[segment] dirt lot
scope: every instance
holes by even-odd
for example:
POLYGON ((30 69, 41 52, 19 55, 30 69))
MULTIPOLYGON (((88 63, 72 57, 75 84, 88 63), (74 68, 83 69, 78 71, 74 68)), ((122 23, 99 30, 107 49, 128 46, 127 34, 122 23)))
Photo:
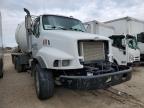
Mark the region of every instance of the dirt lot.
POLYGON ((134 68, 133 77, 131 81, 119 85, 109 89, 109 90, 80 91, 76 90, 76 91, 63 88, 64 87, 57 87, 55 93, 54 97, 50 99, 45 101, 41 101, 37 99, 35 91, 33 78, 30 75, 30 74, 26 72, 22 73, 17 73, 14 68, 12 64, 10 54, 5 54, 5 58, 4 63, 5 61, 4 67, 5 73, 4 78, 0 80, 0 108, 144 108, 144 67, 142 67, 134 68))

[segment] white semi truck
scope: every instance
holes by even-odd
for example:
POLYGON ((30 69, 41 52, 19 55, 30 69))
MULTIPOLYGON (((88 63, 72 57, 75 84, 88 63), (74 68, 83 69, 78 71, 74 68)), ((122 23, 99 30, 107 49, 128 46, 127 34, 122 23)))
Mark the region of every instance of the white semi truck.
POLYGON ((113 61, 117 64, 120 65, 131 65, 135 63, 135 62, 139 62, 140 60, 140 52, 137 45, 136 38, 132 35, 125 34, 116 32, 115 27, 116 26, 108 25, 105 24, 94 20, 95 21, 91 21, 84 23, 84 24, 86 28, 87 32, 97 34, 108 37, 113 41, 111 41, 112 43, 113 61))
POLYGON ((0 13, 0 78, 4 77, 3 76, 3 48, 2 35, 2 22, 1 11, 0 13))
POLYGON ((12 53, 12 59, 16 69, 19 72, 24 71, 31 68, 31 73, 34 77, 35 80, 36 92, 39 99, 47 99, 54 95, 54 87, 55 83, 53 82, 58 82, 65 87, 73 89, 89 89, 87 90, 94 89, 105 88, 122 83, 131 79, 131 68, 124 66, 120 66, 116 65, 111 62, 111 47, 109 38, 93 34, 86 33, 83 25, 81 21, 77 19, 72 18, 63 16, 53 15, 46 14, 38 16, 33 19, 28 10, 24 9, 27 14, 25 18, 25 21, 18 25, 16 32, 16 40, 18 44, 18 50, 14 53, 12 53))
MULTIPOLYGON (((138 46, 138 47, 140 51, 140 60, 143 61, 144 61, 144 21, 139 20, 131 17, 125 17, 117 19, 116 19, 105 22, 104 23, 108 25, 113 26, 115 29, 115 33, 118 34, 128 34, 132 36, 135 36, 137 39, 137 43, 133 46, 138 46)), ((132 58, 135 59, 135 57, 132 58)))

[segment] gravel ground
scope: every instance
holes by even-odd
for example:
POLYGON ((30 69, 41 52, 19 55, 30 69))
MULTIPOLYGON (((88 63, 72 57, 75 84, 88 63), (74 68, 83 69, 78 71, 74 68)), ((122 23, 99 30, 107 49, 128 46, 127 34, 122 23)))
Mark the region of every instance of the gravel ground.
POLYGON ((28 72, 18 73, 16 72, 12 63, 11 60, 10 54, 5 54, 4 59, 4 78, 0 80, 0 108, 144 108, 144 67, 140 67, 134 68, 133 76, 131 80, 127 82, 113 87, 108 90, 102 90, 86 91, 82 91, 66 89, 62 87, 56 87, 55 94, 51 99, 43 101, 40 101, 37 97, 35 92, 34 83, 33 79, 28 72))

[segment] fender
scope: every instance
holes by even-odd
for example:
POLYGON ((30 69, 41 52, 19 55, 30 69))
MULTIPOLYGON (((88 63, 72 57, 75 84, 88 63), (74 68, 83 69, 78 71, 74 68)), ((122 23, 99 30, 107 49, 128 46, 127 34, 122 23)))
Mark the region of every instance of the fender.
MULTIPOLYGON (((49 47, 42 47, 37 53, 35 59, 37 59, 40 64, 42 68, 55 69, 57 68, 52 66, 54 65, 53 64, 55 60, 74 60, 74 57, 69 54, 66 53, 62 51, 55 48, 49 47)), ((59 68, 61 67, 56 67, 59 68)))
POLYGON ((40 64, 41 68, 47 68, 47 67, 42 57, 41 56, 37 56, 39 57, 35 58, 38 62, 40 64))
POLYGON ((114 62, 117 66, 118 64, 118 63, 116 59, 113 59, 113 64, 114 62))

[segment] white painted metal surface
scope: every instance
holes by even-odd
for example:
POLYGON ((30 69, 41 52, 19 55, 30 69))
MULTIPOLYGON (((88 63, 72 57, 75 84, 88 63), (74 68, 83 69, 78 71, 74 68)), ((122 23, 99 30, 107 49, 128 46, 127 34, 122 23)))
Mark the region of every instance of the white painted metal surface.
POLYGON ((114 34, 115 32, 115 31, 114 27, 106 25, 106 24, 100 22, 93 20, 95 21, 92 21, 84 23, 86 29, 88 33, 93 33, 108 37, 114 34))
POLYGON ((115 29, 115 34, 127 34, 128 32, 127 26, 128 26, 126 22, 126 20, 122 20, 124 19, 113 22, 107 22, 104 24, 111 26, 113 26, 115 29))
POLYGON ((115 32, 118 34, 123 34, 121 33, 128 34, 137 34, 144 31, 144 21, 139 20, 129 17, 123 17, 125 18, 120 18, 118 19, 105 22, 104 23, 108 25, 113 26, 115 28, 115 32))

